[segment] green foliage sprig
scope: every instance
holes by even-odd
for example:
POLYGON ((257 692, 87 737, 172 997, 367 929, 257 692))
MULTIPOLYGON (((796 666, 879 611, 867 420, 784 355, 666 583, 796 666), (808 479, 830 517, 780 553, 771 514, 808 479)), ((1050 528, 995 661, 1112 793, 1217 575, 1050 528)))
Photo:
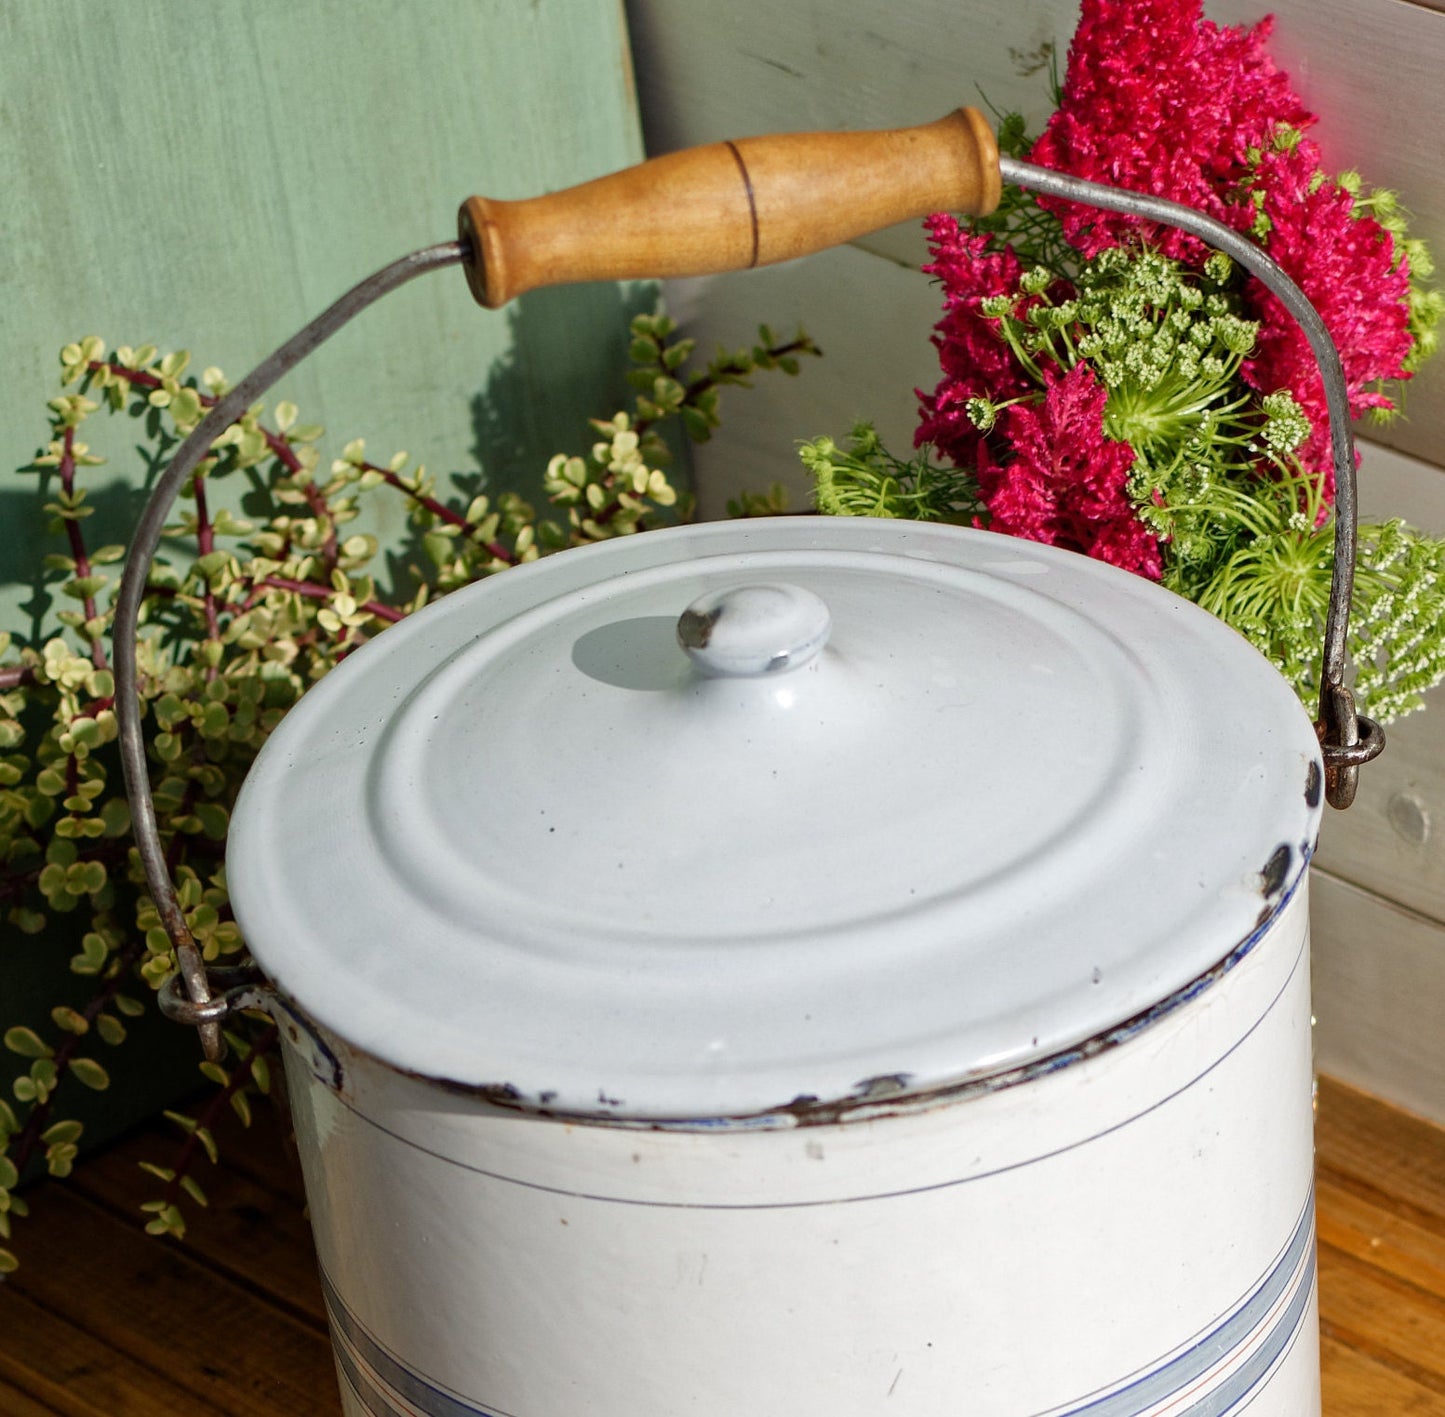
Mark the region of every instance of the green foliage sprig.
MULTIPOLYGON (((553 457, 542 482, 555 516, 542 517, 516 493, 460 499, 403 452, 374 461, 359 438, 328 462, 321 454, 322 427, 301 423, 295 404, 254 405, 217 440, 185 493, 166 545, 188 548, 178 559, 153 566, 141 613, 139 688, 161 836, 187 921, 208 962, 243 963, 246 948, 230 912, 222 855, 232 804, 247 768, 271 730, 306 689, 354 649, 435 596, 560 548, 630 534, 687 517, 691 501, 668 477, 670 427, 704 440, 718 424, 721 391, 773 368, 792 374, 816 348, 803 333, 785 342, 763 328, 757 344, 693 367, 695 346, 661 313, 631 322, 632 406, 595 423, 587 452, 553 457), (413 531, 401 575, 383 580, 377 537, 354 528, 368 497, 402 496, 413 531), (250 516, 212 507, 211 484, 239 476, 249 484, 250 516)), ((50 402, 51 440, 23 473, 38 477, 52 529, 65 547, 44 557, 44 582, 62 598, 58 632, 34 644, 0 631, 0 917, 10 934, 62 939, 79 991, 41 1017, 17 1020, 3 1032, 4 1047, 26 1067, 0 1104, 0 1242, 27 1208, 15 1188, 32 1162, 63 1178, 76 1161, 84 1124, 61 1113, 75 1086, 103 1091, 110 1083, 103 1050, 125 1044, 127 1025, 174 970, 170 948, 130 839, 130 816, 116 756, 115 684, 108 657, 114 575, 126 548, 88 545, 86 472, 103 463, 81 436, 87 421, 103 408, 144 424, 143 458, 156 467, 228 388, 218 368, 192 376, 187 353, 106 345, 93 335, 61 351, 63 394, 50 402)), ((146 1167, 163 1189, 145 1208, 152 1233, 184 1235, 186 1203, 206 1204, 194 1165, 217 1154, 212 1126, 228 1107, 249 1123, 253 1098, 270 1092, 275 1028, 260 1015, 238 1019, 226 1063, 200 1065, 213 1089, 194 1115, 171 1114, 182 1134, 175 1157, 146 1167)), ((0 1243, 0 1273, 15 1268, 16 1255, 0 1243)))
MULTIPOLYGON (((1334 523, 1318 520, 1318 481, 1297 474, 1257 480, 1249 490, 1188 464, 1176 470, 1178 497, 1159 512, 1174 522, 1174 535, 1194 538, 1194 557, 1178 561, 1172 585, 1239 631, 1276 665, 1311 713, 1317 705, 1321 653, 1334 564, 1334 523), (1195 565, 1208 573, 1188 576, 1195 565)), ((1401 520, 1359 524, 1348 646, 1355 695, 1362 711, 1386 725, 1425 706, 1425 694, 1445 678, 1445 539, 1428 536, 1401 520)), ((987 526, 988 518, 975 479, 959 468, 935 464, 927 445, 904 461, 883 446, 872 424, 858 423, 844 447, 825 436, 800 445, 800 458, 813 479, 816 509, 829 514, 892 517, 987 526)))
POLYGON ((872 424, 863 421, 854 425, 845 447, 825 436, 800 445, 799 456, 813 480, 813 495, 818 511, 833 515, 855 515, 968 524, 981 514, 982 506, 971 480, 960 478, 955 469, 941 467, 932 460, 931 449, 924 445, 911 459, 901 459, 886 448, 872 424))

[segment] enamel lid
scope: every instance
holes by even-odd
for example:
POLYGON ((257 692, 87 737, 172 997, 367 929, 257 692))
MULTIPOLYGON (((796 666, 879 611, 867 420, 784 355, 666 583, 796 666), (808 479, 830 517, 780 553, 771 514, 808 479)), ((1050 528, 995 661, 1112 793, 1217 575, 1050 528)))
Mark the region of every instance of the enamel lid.
POLYGON ((806 1098, 829 1104, 888 1088, 917 1093, 1015 1069, 1101 1035, 1185 989, 1255 937, 1299 881, 1318 831, 1321 770, 1311 722, 1282 678, 1230 628, 1154 584, 1076 554, 979 531, 889 521, 805 517, 718 523, 640 535, 554 556, 457 592, 385 632, 307 693, 260 753, 235 812, 227 863, 233 906, 252 952, 279 989, 319 1023, 392 1065, 564 1113, 665 1120, 768 1115, 806 1098))

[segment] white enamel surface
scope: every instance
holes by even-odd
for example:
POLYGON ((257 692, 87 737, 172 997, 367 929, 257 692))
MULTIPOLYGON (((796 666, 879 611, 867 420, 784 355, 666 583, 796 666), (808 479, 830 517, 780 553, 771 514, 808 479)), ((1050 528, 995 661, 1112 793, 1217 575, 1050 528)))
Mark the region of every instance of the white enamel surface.
POLYGON ((802 1096, 835 1101, 882 1077, 913 1091, 1022 1065, 1116 1026, 1197 978, 1244 940, 1299 873, 1317 831, 1318 807, 1305 801, 1316 750, 1308 719, 1273 670, 1219 622, 1156 587, 1087 559, 977 532, 845 519, 784 519, 652 533, 523 567, 451 597, 383 635, 313 690, 274 735, 241 795, 227 858, 232 897, 251 949, 286 994, 348 1041, 406 1070, 509 1091, 533 1104, 604 1115, 691 1117, 770 1112, 802 1096), (699 672, 676 641, 678 615, 702 596, 782 582, 818 596, 832 618, 825 648, 801 667, 750 678, 699 672))
MULTIPOLYGON (((383 1067, 332 1038, 343 1076, 338 1089, 315 1077, 304 1032, 287 1025, 287 1062, 318 1255, 329 1288, 344 1386, 401 1397, 394 1410, 538 1417, 632 1417, 643 1414, 827 1413, 831 1417, 1178 1417, 1191 1412, 1257 1417, 1318 1417, 1319 1402, 1310 1200, 1312 1163, 1307 911, 1303 886, 1247 956, 1189 1003, 1121 1045, 1022 1086, 840 1123, 772 1130, 676 1131, 550 1121, 499 1111, 383 1067)), ((349 1415, 376 1411, 348 1392, 349 1415)))

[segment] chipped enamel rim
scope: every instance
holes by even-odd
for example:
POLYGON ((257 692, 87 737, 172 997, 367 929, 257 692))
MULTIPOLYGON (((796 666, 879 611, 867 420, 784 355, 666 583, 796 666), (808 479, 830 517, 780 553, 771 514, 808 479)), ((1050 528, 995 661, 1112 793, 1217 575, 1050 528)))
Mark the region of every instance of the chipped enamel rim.
MULTIPOLYGON (((1258 926, 1214 967, 1158 1003, 1098 1035, 1008 1071, 947 1083, 923 1092, 910 1089, 905 1079, 893 1075, 859 1080, 850 1095, 825 1101, 803 1094, 782 1107, 738 1116, 632 1117, 568 1111, 521 1095, 514 1086, 468 1084, 412 1072, 384 1063, 394 1071, 472 1100, 481 1108, 574 1124, 684 1132, 780 1130, 868 1121, 929 1111, 1028 1084, 1084 1063, 1127 1042, 1203 996, 1249 957, 1275 929, 1277 921, 1308 880, 1302 871, 1289 888, 1262 911, 1258 926)), ((347 1088, 346 1068, 337 1051, 300 1007, 271 990, 257 991, 247 1003, 273 1012, 317 1080, 335 1092, 347 1088)))
POLYGON ((1254 936, 1301 879, 1318 830, 1320 761, 1310 720, 1276 672, 1227 626, 1157 587, 1083 557, 972 531, 857 519, 795 518, 691 527, 567 553, 451 596, 386 633, 310 692, 265 748, 237 806, 227 869, 238 918, 260 965, 301 1011, 381 1061, 525 1108, 597 1119, 757 1118, 1029 1076, 1190 991, 1254 936), (830 612, 825 646, 784 673, 699 673, 677 641, 676 619, 701 596, 778 583, 801 588, 830 612))

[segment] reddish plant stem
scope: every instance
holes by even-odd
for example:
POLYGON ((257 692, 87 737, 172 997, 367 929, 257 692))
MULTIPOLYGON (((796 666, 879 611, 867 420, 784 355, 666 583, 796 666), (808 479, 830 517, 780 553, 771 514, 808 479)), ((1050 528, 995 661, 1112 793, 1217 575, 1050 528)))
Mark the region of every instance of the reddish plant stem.
POLYGON ((308 481, 304 489, 307 504, 313 516, 326 525, 326 534, 320 549, 324 568, 329 576, 337 567, 339 560, 339 547, 334 522, 331 517, 331 512, 321 491, 313 481, 308 481))
POLYGON ((614 499, 589 519, 599 526, 605 526, 614 518, 621 509, 621 501, 614 499))
MULTIPOLYGON (((337 568, 340 558, 339 542, 330 509, 321 490, 311 478, 301 488, 311 514, 326 525, 327 531, 318 553, 328 577, 337 568)), ((268 449, 292 476, 299 476, 306 472, 300 458, 283 434, 257 425, 268 449)), ((197 472, 194 482, 197 509, 199 554, 204 555, 214 549, 214 529, 207 514, 203 475, 197 472)), ((144 371, 134 370, 116 362, 92 361, 88 366, 92 371, 108 370, 125 378, 138 387, 154 390, 163 386, 162 378, 144 371)), ((290 590, 313 599, 328 599, 333 592, 328 586, 269 578, 259 584, 290 590)), ((214 596, 207 585, 204 595, 204 606, 209 638, 220 638, 218 609, 214 596)), ((402 613, 374 600, 366 603, 365 608, 379 619, 394 623, 404 617, 402 613)), ((218 402, 216 397, 196 390, 202 407, 211 408, 218 402)), ((208 667, 207 680, 216 678, 218 670, 208 667)), ((256 601, 252 596, 241 609, 249 609, 256 601)))
POLYGON ((25 665, 0 666, 0 693, 32 685, 38 681, 33 666, 25 665))
MULTIPOLYGON (((367 462, 359 464, 362 471, 376 473, 389 485, 399 491, 445 523, 457 527, 470 534, 475 532, 475 525, 460 513, 426 494, 407 486, 400 476, 389 469, 367 462)), ((493 540, 479 543, 492 555, 510 565, 517 564, 517 558, 500 541, 493 540)))
MULTIPOLYGON (((716 376, 709 374, 699 376, 687 385, 682 406, 694 404, 699 397, 713 389, 728 384, 727 374, 745 375, 750 371, 745 367, 730 362, 721 366, 716 376)), ((813 351, 811 342, 804 340, 794 340, 785 344, 771 348, 767 352, 772 359, 780 360, 794 354, 813 351)), ((640 418, 631 425, 640 437, 660 420, 640 418)))
POLYGON ((179 1201, 182 1178, 187 1175, 200 1145, 199 1133, 210 1128, 234 1095, 252 1080, 255 1060, 271 1051, 279 1033, 278 1025, 271 1021, 256 1038, 246 1058, 228 1077, 227 1082, 207 1099, 206 1104, 194 1120, 195 1124, 176 1153, 173 1167, 174 1177, 168 1184, 162 1198, 167 1205, 174 1205, 179 1201))
MULTIPOLYGON (((164 387, 162 378, 145 371, 131 369, 124 365, 113 361, 91 361, 88 366, 91 371, 98 372, 105 370, 120 376, 138 387, 153 390, 164 387)), ((293 476, 304 472, 304 467, 295 451, 283 435, 258 425, 267 447, 293 476)), ((330 516, 324 500, 314 482, 310 482, 305 489, 308 503, 314 515, 321 517, 330 516)), ((334 568, 336 553, 335 535, 332 530, 322 553, 328 554, 328 569, 334 568)), ((195 391, 202 407, 209 409, 218 402, 216 396, 195 391)))
POLYGON ((294 450, 284 437, 267 429, 261 428, 267 446, 293 476, 305 470, 294 450))
MULTIPOLYGON (((86 367, 92 372, 108 371, 125 379, 136 386, 154 390, 162 387, 162 380, 157 376, 152 375, 145 371, 132 369, 118 362, 99 360, 91 360, 86 367)), ((201 395, 204 404, 209 396, 201 395)), ((214 403, 215 399, 211 398, 209 402, 214 403)))
MULTIPOLYGON (((331 588, 312 582, 303 582, 275 577, 266 577, 257 582, 258 585, 294 593, 310 599, 329 600, 335 593, 331 588)), ((405 613, 375 600, 369 600, 360 607, 377 618, 395 623, 405 618, 405 613)))
POLYGON ((205 488, 205 479, 199 472, 193 475, 193 489, 197 512, 197 546, 199 555, 206 555, 215 549, 214 530, 209 516, 205 488))
MULTIPOLYGON (((197 519, 197 546, 199 556, 205 556, 215 550, 214 528, 209 516, 203 475, 198 472, 193 476, 193 488, 197 519)), ((208 640, 219 641, 221 634, 216 599, 207 578, 203 595, 203 606, 206 622, 208 640)), ((217 666, 208 666, 206 673, 207 682, 213 681, 219 673, 217 666)))
MULTIPOLYGON (((388 469, 369 463, 361 463, 362 470, 377 473, 391 486, 445 522, 470 532, 475 528, 463 515, 433 498, 406 486, 397 474, 388 469)), ((339 547, 334 525, 329 522, 330 513, 320 489, 311 480, 303 490, 312 516, 328 520, 328 533, 321 549, 322 560, 328 573, 335 569, 339 559, 339 547)), ((284 436, 265 428, 259 428, 268 448, 292 475, 300 475, 304 470, 302 463, 284 436)), ((92 371, 108 370, 143 388, 154 389, 162 387, 162 379, 143 371, 132 370, 116 362, 92 361, 88 366, 92 371)), ((516 565, 519 559, 498 540, 481 543, 488 553, 509 565, 516 565)), ((209 408, 217 402, 214 396, 197 393, 202 406, 209 408)), ((698 393, 716 381, 708 379, 701 382, 698 393)))
MULTIPOLYGON (((64 523, 77 578, 88 578, 92 573, 84 538, 77 519, 66 516, 64 523)), ((74 495, 76 466, 74 453, 75 427, 67 427, 64 432, 62 454, 57 468, 64 494, 74 495)), ((97 638, 91 641, 91 662, 97 670, 109 668, 101 638, 97 638)), ((87 594, 82 601, 87 623, 94 621, 98 613, 93 595, 87 594)))
POLYGON ((420 491, 407 485, 394 471, 369 462, 363 462, 358 465, 361 471, 375 473, 391 486, 434 515, 440 520, 464 530, 470 529, 471 525, 462 514, 420 491))
MULTIPOLYGON (((162 378, 146 371, 132 369, 117 362, 96 360, 89 363, 87 367, 94 372, 107 371, 123 378, 140 388, 155 390, 164 387, 162 378)), ((305 470, 290 443, 282 435, 259 426, 268 448, 294 476, 305 470)), ((216 396, 202 393, 197 388, 196 393, 202 407, 209 409, 219 401, 216 396)))
MULTIPOLYGON (((727 374, 743 375, 748 372, 747 368, 730 362, 722 366, 716 375, 711 374, 701 375, 686 386, 683 406, 693 405, 702 396, 714 388, 722 386, 729 382, 727 374)), ((777 360, 812 349, 811 343, 804 340, 794 340, 768 350, 769 357, 777 360)), ((599 526, 605 526, 618 515, 624 505, 620 498, 614 498, 589 518, 599 526)), ((650 418, 638 418, 631 426, 640 439, 661 420, 650 418)))

